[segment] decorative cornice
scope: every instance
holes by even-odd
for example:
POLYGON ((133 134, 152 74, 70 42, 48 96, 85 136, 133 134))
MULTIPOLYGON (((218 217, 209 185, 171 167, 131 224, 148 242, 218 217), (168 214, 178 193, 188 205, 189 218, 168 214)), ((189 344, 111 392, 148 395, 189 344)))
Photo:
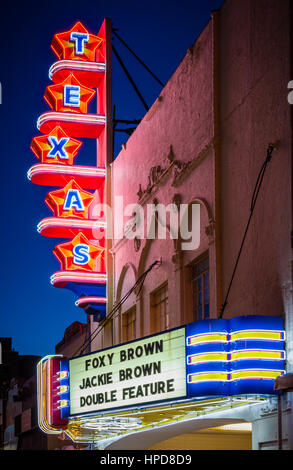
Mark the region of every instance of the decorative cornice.
MULTIPOLYGON (((155 194, 167 178, 173 174, 173 180, 171 184, 172 187, 180 186, 182 182, 193 170, 199 166, 208 154, 208 152, 218 144, 217 139, 213 139, 190 161, 186 162, 182 162, 175 157, 172 145, 171 144, 167 158, 167 164, 164 166, 158 165, 151 168, 148 177, 148 183, 145 189, 142 189, 142 184, 139 184, 139 189, 137 193, 138 199, 138 203, 142 206, 148 202, 155 194)), ((211 244, 214 240, 214 220, 209 218, 209 223, 206 229, 206 234, 208 237, 211 244)), ((125 236, 115 244, 110 251, 113 254, 117 252, 126 242, 128 240, 125 236)), ((176 205, 180 204, 181 198, 180 194, 175 194, 173 200, 176 205)), ((134 240, 135 251, 139 251, 141 243, 136 240, 134 240)), ((154 199, 152 203, 156 203, 154 199)))
POLYGON ((142 205, 146 203, 149 199, 156 191, 170 171, 172 164, 170 164, 168 168, 164 168, 159 165, 157 166, 151 167, 148 177, 148 183, 146 188, 143 190, 141 184, 139 184, 139 189, 137 193, 138 198, 138 202, 142 205))
POLYGON ((141 189, 143 185, 139 184, 139 189, 137 193, 139 204, 143 205, 153 196, 161 185, 162 185, 166 178, 173 174, 173 179, 171 185, 173 187, 179 186, 186 177, 204 160, 211 148, 217 143, 213 140, 203 148, 199 154, 191 160, 187 162, 183 162, 175 158, 172 145, 170 145, 170 149, 167 158, 167 164, 163 166, 159 165, 151 167, 148 177, 148 183, 145 189, 141 189))
POLYGON ((186 177, 194 170, 200 165, 207 155, 209 151, 213 148, 215 143, 213 138, 213 140, 207 144, 195 158, 191 160, 186 163, 183 163, 176 160, 177 164, 174 170, 174 176, 172 184, 173 188, 179 186, 186 177))
POLYGON ((171 144, 170 149, 167 158, 167 163, 164 167, 160 165, 155 166, 151 168, 148 177, 148 183, 145 189, 142 189, 142 185, 139 183, 139 189, 137 193, 138 199, 139 204, 143 205, 155 194, 159 187, 171 173, 173 169, 180 172, 185 164, 175 159, 173 149, 171 144))

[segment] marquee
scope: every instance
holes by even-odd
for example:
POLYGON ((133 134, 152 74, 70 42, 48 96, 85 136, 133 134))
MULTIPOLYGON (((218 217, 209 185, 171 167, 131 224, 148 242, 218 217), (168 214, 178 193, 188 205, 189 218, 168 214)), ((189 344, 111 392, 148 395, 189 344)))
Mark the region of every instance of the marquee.
POLYGON ((285 373, 285 335, 282 317, 255 316, 251 315, 224 320, 214 319, 201 321, 78 357, 69 359, 53 356, 40 361, 38 368, 40 427, 47 432, 61 432, 75 417, 98 416, 138 409, 144 407, 183 405, 194 400, 205 400, 212 397, 225 397, 257 395, 262 396, 275 395, 274 384, 276 378, 285 373))

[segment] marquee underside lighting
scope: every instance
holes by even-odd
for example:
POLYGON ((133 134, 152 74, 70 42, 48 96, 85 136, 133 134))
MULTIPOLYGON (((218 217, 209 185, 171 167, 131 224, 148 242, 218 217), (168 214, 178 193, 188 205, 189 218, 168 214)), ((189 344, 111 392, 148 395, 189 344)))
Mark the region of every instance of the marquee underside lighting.
POLYGON ((205 398, 195 401, 187 401, 183 403, 173 403, 172 406, 168 405, 163 405, 134 409, 131 411, 110 413, 103 416, 105 421, 99 425, 99 415, 88 417, 69 417, 68 427, 65 432, 72 441, 77 442, 105 442, 109 439, 122 437, 131 433, 135 440, 135 433, 150 430, 155 427, 158 428, 168 425, 175 425, 191 419, 199 419, 203 416, 208 416, 212 418, 212 414, 221 411, 228 409, 234 409, 236 412, 238 407, 249 406, 258 404, 263 406, 266 401, 266 397, 251 396, 253 397, 239 397, 238 396, 225 398, 205 398), (137 425, 132 427, 118 426, 109 426, 110 420, 114 420, 113 425, 123 418, 132 418, 138 420, 137 425))

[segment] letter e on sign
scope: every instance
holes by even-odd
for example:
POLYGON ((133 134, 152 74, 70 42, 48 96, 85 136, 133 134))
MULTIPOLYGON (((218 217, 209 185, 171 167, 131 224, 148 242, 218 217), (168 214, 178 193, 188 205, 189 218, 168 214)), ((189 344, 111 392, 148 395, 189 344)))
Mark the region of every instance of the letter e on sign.
POLYGON ((75 107, 80 107, 80 87, 75 85, 65 85, 64 88, 64 106, 75 107))

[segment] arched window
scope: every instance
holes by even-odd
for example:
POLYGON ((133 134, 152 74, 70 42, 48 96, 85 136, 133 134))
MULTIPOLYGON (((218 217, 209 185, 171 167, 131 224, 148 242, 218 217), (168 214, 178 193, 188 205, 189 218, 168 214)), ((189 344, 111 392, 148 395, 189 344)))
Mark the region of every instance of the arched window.
POLYGON ((209 258, 208 253, 206 253, 199 257, 191 266, 191 274, 192 294, 193 314, 193 318, 197 321, 208 319, 210 315, 209 276, 209 258))
POLYGON ((134 306, 122 314, 122 342, 125 342, 133 340, 136 338, 136 306, 134 306))
POLYGON ((151 309, 151 316, 150 321, 151 333, 155 333, 170 329, 169 319, 168 296, 168 281, 161 285, 161 286, 151 293, 150 303, 151 309))

